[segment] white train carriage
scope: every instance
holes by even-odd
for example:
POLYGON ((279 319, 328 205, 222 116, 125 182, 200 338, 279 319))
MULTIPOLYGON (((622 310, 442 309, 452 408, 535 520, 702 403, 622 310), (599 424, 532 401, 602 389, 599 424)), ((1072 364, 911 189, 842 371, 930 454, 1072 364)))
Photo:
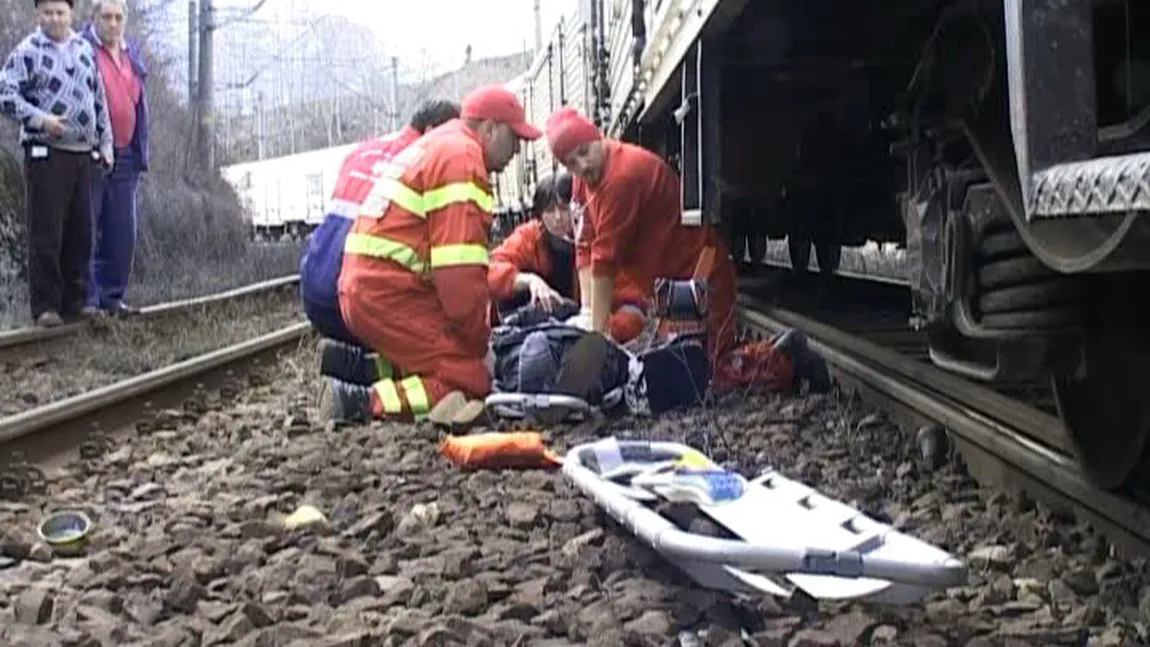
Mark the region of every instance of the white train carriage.
POLYGON ((357 144, 349 144, 269 159, 232 165, 221 170, 223 176, 236 190, 250 220, 256 238, 304 237, 321 223, 326 212, 340 167, 345 158, 357 144))

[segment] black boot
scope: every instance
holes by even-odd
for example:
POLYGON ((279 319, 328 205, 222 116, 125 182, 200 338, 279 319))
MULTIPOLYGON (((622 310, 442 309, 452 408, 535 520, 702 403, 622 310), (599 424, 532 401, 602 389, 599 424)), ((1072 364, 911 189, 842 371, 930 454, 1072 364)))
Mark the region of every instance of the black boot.
POLYGON ((784 353, 791 359, 794 371, 794 383, 797 391, 804 380, 808 383, 810 392, 825 392, 830 390, 831 382, 827 365, 824 359, 809 347, 807 338, 802 332, 792 329, 788 329, 779 335, 773 342, 773 347, 784 353))
POLYGON ((329 408, 328 415, 331 420, 363 422, 371 419, 371 387, 345 382, 332 378, 326 381, 327 393, 325 394, 329 408))
POLYGON ((319 350, 320 354, 320 374, 324 376, 350 383, 365 386, 371 386, 377 379, 377 373, 375 356, 362 348, 329 338, 323 338, 320 342, 319 350))

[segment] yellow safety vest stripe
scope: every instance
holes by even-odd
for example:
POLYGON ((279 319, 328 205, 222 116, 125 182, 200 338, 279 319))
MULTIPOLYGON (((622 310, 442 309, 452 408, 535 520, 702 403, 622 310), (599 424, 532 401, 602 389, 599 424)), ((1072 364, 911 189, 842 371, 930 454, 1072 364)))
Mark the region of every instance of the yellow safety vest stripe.
POLYGON ((417 273, 423 272, 427 267, 414 249, 402 243, 397 242, 384 237, 352 232, 347 237, 344 248, 345 253, 392 260, 417 273))
POLYGON ((494 207, 494 197, 473 182, 461 182, 448 184, 422 193, 402 183, 400 179, 392 177, 381 177, 376 180, 360 214, 366 217, 381 218, 390 202, 398 205, 419 218, 425 218, 430 213, 454 204, 472 202, 485 212, 490 213, 494 207))
POLYGON ((484 245, 472 244, 455 244, 433 247, 430 251, 430 265, 432 269, 450 266, 469 265, 488 265, 488 251, 484 245))
POLYGON ((383 405, 385 414, 398 414, 402 413, 402 403, 395 382, 390 379, 385 379, 376 382, 375 389, 383 405))
POLYGON ((387 360, 377 355, 375 361, 375 366, 376 378, 378 379, 393 378, 393 367, 387 360))
POLYGON ((430 412, 430 402, 429 397, 422 381, 418 376, 409 376, 400 382, 412 413, 418 416, 430 412))

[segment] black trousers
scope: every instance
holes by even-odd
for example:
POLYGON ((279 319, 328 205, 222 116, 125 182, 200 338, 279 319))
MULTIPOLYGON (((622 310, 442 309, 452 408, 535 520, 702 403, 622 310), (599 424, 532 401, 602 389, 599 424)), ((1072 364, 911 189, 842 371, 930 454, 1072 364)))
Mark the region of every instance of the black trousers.
POLYGON ((28 259, 28 274, 31 314, 34 319, 47 311, 54 311, 62 315, 76 314, 84 307, 87 294, 93 239, 91 200, 93 174, 98 172, 98 164, 89 152, 80 153, 58 150, 50 147, 29 145, 25 147, 28 259))

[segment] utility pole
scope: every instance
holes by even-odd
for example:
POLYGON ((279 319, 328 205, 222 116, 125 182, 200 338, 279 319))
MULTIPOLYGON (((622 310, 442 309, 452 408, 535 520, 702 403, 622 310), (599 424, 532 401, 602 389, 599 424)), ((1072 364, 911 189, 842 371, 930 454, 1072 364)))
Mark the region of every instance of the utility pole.
POLYGON ((197 87, 196 82, 198 61, 197 56, 198 28, 196 0, 188 0, 188 21, 189 25, 188 36, 188 58, 187 79, 188 105, 194 112, 197 102, 197 87))
POLYGON ((535 50, 536 54, 542 50, 542 29, 541 6, 541 0, 534 0, 534 16, 535 38, 535 50))
POLYGON ((396 132, 399 128, 399 103, 398 80, 398 59, 394 55, 391 60, 392 76, 391 99, 392 107, 390 125, 390 132, 396 132))
POLYGON ((264 96, 262 90, 256 93, 256 115, 257 137, 257 160, 262 160, 265 156, 265 132, 264 109, 264 96))
POLYGON ((214 150, 214 135, 212 126, 214 121, 213 80, 213 33, 214 29, 212 0, 200 0, 199 38, 198 77, 198 151, 203 172, 211 174, 215 169, 214 150))

